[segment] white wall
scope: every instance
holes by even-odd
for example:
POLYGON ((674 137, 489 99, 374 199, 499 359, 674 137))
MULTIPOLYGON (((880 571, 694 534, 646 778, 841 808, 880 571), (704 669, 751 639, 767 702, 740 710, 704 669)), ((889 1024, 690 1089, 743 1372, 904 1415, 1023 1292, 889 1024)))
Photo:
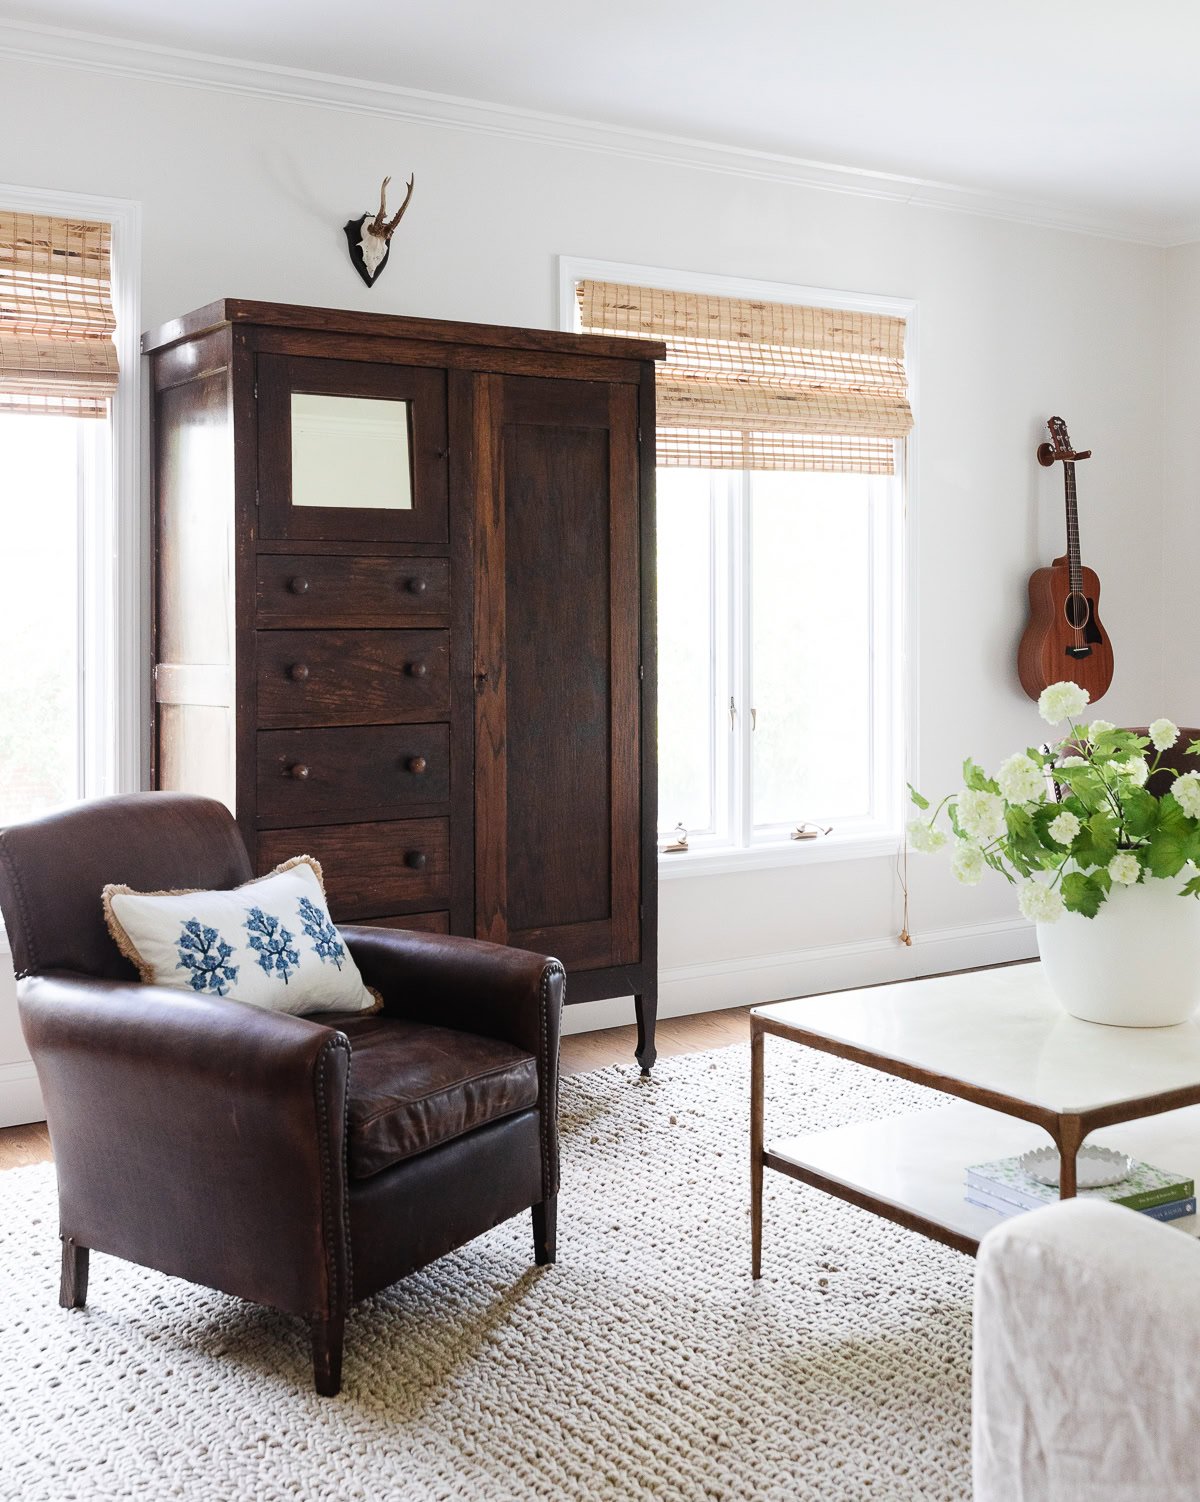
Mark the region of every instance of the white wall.
MULTIPOLYGON (((1062 550, 1061 479, 1031 462, 1046 415, 1058 411, 1096 456, 1080 473, 1084 555, 1105 582, 1102 612, 1116 645, 1117 672, 1104 714, 1128 723, 1163 711, 1162 612, 1155 593, 1163 549, 1158 461, 1162 394, 1162 250, 1058 230, 531 141, 39 64, 0 62, 0 182, 128 197, 144 205, 143 318, 147 326, 224 295, 554 328, 556 256, 570 254, 917 299, 920 306, 917 543, 920 762, 912 779, 932 794, 950 790, 965 752, 989 763, 1038 737, 1039 721, 1017 685, 1014 665, 1028 572, 1062 550), (368 292, 349 267, 341 223, 373 206, 379 178, 388 170, 398 180, 415 170, 416 191, 381 283, 368 292)), ((999 880, 970 892, 956 889, 941 864, 911 861, 913 952, 895 945, 901 898, 890 858, 663 883, 661 933, 665 1009, 683 1011, 1030 952, 1007 889, 999 880)), ((0 1063, 18 1057, 9 994, 0 997, 0 1063)))
POLYGON ((1195 443, 1200 406, 1200 243, 1173 248, 1166 253, 1165 324, 1165 399, 1162 449, 1165 466, 1162 595, 1165 610, 1164 670, 1169 692, 1167 713, 1179 723, 1200 728, 1200 659, 1196 651, 1196 561, 1200 548, 1200 454, 1195 443))

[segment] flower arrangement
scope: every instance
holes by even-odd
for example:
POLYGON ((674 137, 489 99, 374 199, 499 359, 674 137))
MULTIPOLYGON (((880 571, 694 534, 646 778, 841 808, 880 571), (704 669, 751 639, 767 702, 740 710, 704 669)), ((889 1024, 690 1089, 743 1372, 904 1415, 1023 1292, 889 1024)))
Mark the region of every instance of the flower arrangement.
MULTIPOLYGON (((1145 786, 1181 733, 1169 719, 1156 720, 1143 737, 1101 720, 1079 723, 1090 694, 1069 680, 1048 686, 1038 699, 1039 714, 1051 725, 1067 724, 1069 730, 1055 746, 1014 753, 990 776, 969 757, 963 764, 964 788, 942 800, 930 814, 930 802, 910 786, 911 799, 922 814, 908 825, 908 838, 915 849, 929 853, 953 844, 952 868, 959 881, 974 886, 988 866, 1018 885, 1019 910, 1031 922, 1055 922, 1066 910, 1094 918, 1115 885, 1132 886, 1149 878, 1176 878, 1190 862, 1200 862, 1200 772, 1161 768, 1174 779, 1168 790, 1156 795, 1145 786), (937 823, 944 809, 952 834, 937 823)), ((1200 896, 1200 876, 1193 876, 1181 886, 1181 896, 1200 896)), ((1200 758, 1200 741, 1192 741, 1186 752, 1200 758)))

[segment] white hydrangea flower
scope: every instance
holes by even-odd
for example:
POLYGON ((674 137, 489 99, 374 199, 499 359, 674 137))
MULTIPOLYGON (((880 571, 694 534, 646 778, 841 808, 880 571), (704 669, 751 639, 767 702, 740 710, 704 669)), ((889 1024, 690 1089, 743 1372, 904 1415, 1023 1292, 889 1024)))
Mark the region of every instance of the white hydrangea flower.
POLYGON ((1089 764, 1087 759, 1075 754, 1067 756, 1061 760, 1060 765, 1063 767, 1081 767, 1089 764))
POLYGON ((1069 720, 1073 722, 1082 712, 1090 700, 1089 691, 1070 681, 1059 681, 1043 690, 1038 701, 1039 714, 1050 724, 1054 725, 1069 720))
POLYGON ((1171 791, 1185 814, 1191 817, 1200 818, 1200 774, 1192 771, 1177 777, 1172 787, 1171 791))
POLYGON ((978 844, 968 840, 961 840, 956 842, 951 862, 952 872, 959 882, 972 886, 978 883, 982 877, 985 866, 983 851, 978 844))
POLYGON ((1021 913, 1026 919, 1038 923, 1052 923, 1060 918, 1064 910, 1062 899, 1057 890, 1032 879, 1021 882, 1017 900, 1021 913))
POLYGON ((1178 739, 1180 733, 1178 727, 1168 719, 1160 718, 1151 723, 1148 731, 1152 744, 1156 750, 1162 752, 1173 746, 1178 739))
POLYGON ((1000 796, 986 791, 964 789, 957 797, 957 816, 959 826, 966 835, 981 843, 987 843, 1005 833, 1004 801, 1000 796))
POLYGON ((1045 798, 1046 787, 1043 773, 1036 763, 1024 753, 1016 753, 1008 758, 999 768, 996 777, 1002 797, 1010 803, 1025 803, 1045 798))
POLYGON ((1055 842, 1065 847, 1070 846, 1080 831, 1081 823, 1077 816, 1069 810, 1064 810, 1048 825, 1048 833, 1055 842))
POLYGON ((1113 731, 1116 727, 1113 723, 1102 719, 1097 719, 1091 723, 1088 732, 1088 736, 1091 741, 1096 741, 1100 735, 1113 731))
POLYGON ((908 824, 907 831, 909 842, 915 850, 924 853, 934 853, 946 845, 947 837, 945 831, 921 819, 915 819, 908 824))
POLYGON ((1149 765, 1144 757, 1137 757, 1113 763, 1114 769, 1134 783, 1137 787, 1144 787, 1149 775, 1149 765))
POLYGON ((1109 862, 1107 868, 1108 874, 1115 883, 1131 886, 1138 882, 1141 872, 1141 866, 1136 855, 1130 851, 1119 851, 1109 862))

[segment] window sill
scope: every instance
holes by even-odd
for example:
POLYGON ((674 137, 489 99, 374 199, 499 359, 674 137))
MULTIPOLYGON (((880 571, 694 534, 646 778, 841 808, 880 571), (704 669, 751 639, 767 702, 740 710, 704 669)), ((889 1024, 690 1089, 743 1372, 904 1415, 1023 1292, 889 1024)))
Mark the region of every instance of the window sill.
POLYGON ((684 853, 658 854, 658 875, 660 881, 691 877, 725 875, 751 870, 782 869, 801 869, 810 865, 870 858, 893 857, 900 851, 902 836, 899 830, 836 836, 827 836, 805 841, 792 840, 740 849, 721 848, 692 850, 684 853))

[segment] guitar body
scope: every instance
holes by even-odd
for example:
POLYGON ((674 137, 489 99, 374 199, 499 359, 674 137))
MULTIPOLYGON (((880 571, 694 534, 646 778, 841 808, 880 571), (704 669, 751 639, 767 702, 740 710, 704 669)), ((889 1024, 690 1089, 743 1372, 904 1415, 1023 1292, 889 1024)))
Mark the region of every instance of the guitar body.
POLYGON ((1089 567, 1080 567, 1081 591, 1073 594, 1068 556, 1064 555, 1047 567, 1037 569, 1029 578, 1029 618, 1018 649, 1018 673, 1023 690, 1034 700, 1051 683, 1069 680, 1088 690, 1093 703, 1110 688, 1114 669, 1112 645, 1098 614, 1100 586, 1096 573, 1089 567))

